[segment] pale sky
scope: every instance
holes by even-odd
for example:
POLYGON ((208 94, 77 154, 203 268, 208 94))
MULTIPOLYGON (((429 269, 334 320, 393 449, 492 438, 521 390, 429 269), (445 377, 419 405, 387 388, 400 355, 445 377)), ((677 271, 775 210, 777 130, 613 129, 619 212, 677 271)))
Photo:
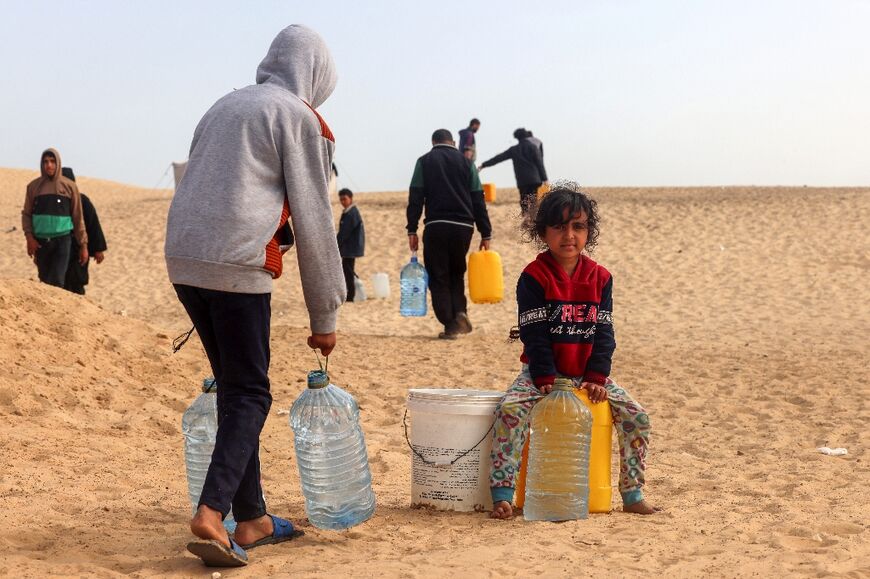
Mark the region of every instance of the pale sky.
MULTIPOLYGON (((229 91, 253 83, 256 69, 275 34, 287 24, 303 23, 319 31, 331 48, 340 78, 336 90, 320 111, 336 135, 340 185, 359 191, 407 189, 416 158, 429 150, 432 130, 445 127, 455 134, 474 116, 483 121, 478 136, 478 163, 513 145, 512 130, 525 126, 545 143, 545 163, 551 179, 566 178, 591 186, 724 185, 870 185, 870 0, 600 0, 464 2, 358 1, 59 1, 32 2, 0 0, 0 167, 37 169, 41 150, 53 145, 76 173, 148 187, 172 185, 169 176, 161 180, 170 162, 186 159, 194 127, 212 103, 229 91)), ((504 187, 515 185, 509 161, 482 173, 483 180, 504 187)))

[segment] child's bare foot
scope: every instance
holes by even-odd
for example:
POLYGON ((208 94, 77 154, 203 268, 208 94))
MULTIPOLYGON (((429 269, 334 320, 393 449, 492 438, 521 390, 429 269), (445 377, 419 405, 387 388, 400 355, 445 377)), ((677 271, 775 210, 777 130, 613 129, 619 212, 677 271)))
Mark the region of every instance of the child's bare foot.
POLYGON ((272 535, 275 531, 271 516, 265 515, 259 518, 243 522, 239 522, 234 533, 234 539, 241 545, 249 545, 259 540, 272 535))
POLYGON ((190 528, 192 533, 199 538, 209 540, 216 540, 230 548, 229 536, 222 522, 222 516, 220 512, 205 505, 200 505, 196 513, 190 522, 190 528))
POLYGON ((622 507, 624 512, 646 515, 653 514, 662 510, 661 508, 653 506, 645 500, 622 507))
POLYGON ((499 501, 494 503, 492 513, 491 511, 490 517, 496 519, 510 519, 513 515, 513 509, 511 504, 507 501, 499 501))

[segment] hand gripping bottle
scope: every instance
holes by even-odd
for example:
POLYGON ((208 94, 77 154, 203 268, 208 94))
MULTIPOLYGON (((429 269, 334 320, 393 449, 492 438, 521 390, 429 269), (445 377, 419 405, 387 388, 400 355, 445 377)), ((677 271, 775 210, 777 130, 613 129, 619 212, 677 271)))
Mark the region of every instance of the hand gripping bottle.
MULTIPOLYGON (((217 384, 213 378, 207 378, 203 381, 202 392, 184 413, 182 419, 182 431, 185 441, 184 447, 189 496, 193 512, 197 510, 198 504, 215 445, 216 435, 218 426, 217 419, 216 398, 217 384)), ((224 525, 230 534, 234 532, 236 524, 230 512, 224 520, 224 525)))
POLYGON ((592 420, 592 414, 574 394, 571 379, 557 378, 551 393, 538 403, 531 412, 531 440, 525 496, 524 515, 525 520, 561 521, 588 518, 588 473, 592 420))
POLYGON ((329 382, 328 375, 323 371, 311 371, 308 376, 308 387, 292 405, 289 420, 294 433, 294 444, 307 515, 312 524, 321 529, 345 529, 363 522, 373 515, 375 508, 375 497, 371 484, 371 476, 363 432, 359 423, 359 407, 351 395, 329 382))
POLYGON ((411 317, 425 316, 427 312, 426 292, 428 285, 428 274, 423 265, 418 262, 416 252, 414 252, 409 263, 404 266, 400 275, 400 312, 402 316, 411 317))

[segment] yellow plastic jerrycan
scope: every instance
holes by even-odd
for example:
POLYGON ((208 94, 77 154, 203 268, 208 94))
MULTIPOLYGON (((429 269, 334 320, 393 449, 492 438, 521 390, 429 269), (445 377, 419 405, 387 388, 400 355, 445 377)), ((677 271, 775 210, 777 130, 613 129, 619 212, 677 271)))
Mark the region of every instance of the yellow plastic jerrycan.
POLYGON ((496 185, 493 183, 484 183, 483 186, 484 197, 486 202, 492 203, 496 201, 496 185))
MULTIPOLYGON (((611 458, 612 418, 608 401, 592 404, 585 389, 575 388, 574 393, 591 411, 593 418, 593 424, 590 448, 589 479, 589 513, 607 513, 611 511, 612 490, 611 483, 611 458)), ((517 477, 514 501, 517 507, 522 508, 525 501, 525 491, 529 448, 531 435, 526 440, 522 453, 522 465, 517 477)))
POLYGON ((481 250, 470 254, 468 266, 469 273, 468 278, 469 291, 472 302, 477 303, 497 303, 503 301, 504 285, 501 256, 494 250, 481 250))

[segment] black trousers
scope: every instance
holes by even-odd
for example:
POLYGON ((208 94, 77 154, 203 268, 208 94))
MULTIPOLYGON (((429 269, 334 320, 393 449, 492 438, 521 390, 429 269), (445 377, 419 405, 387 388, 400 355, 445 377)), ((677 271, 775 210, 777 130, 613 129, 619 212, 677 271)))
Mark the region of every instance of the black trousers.
POLYGON ((353 302, 355 298, 355 258, 349 257, 342 257, 342 267, 346 283, 347 298, 346 299, 347 302, 353 302))
POLYGON ((457 314, 467 311, 464 276, 467 268, 466 258, 474 231, 472 227, 448 223, 433 223, 426 225, 423 235, 423 250, 424 262, 429 278, 429 289, 436 318, 450 331, 457 314))
POLYGON ((267 375, 270 359, 269 339, 270 335, 271 294, 242 294, 218 291, 175 284, 176 293, 196 328, 209 360, 217 385, 218 430, 212 458, 199 502, 221 512, 225 516, 232 509, 235 520, 241 523, 267 514, 260 482, 259 437, 271 405, 270 383, 267 375))
POLYGON ((520 204, 521 212, 524 214, 528 212, 537 202, 537 192, 541 185, 541 183, 519 186, 520 204))
POLYGON ((70 258, 71 234, 66 234, 58 237, 50 238, 36 238, 40 246, 36 253, 36 262, 39 280, 44 283, 63 288, 67 269, 70 258))
POLYGON ((87 285, 89 279, 88 264, 90 259, 83 265, 79 264, 78 245, 73 243, 71 247, 70 255, 63 288, 69 291, 81 295, 85 295, 85 285, 87 285))

